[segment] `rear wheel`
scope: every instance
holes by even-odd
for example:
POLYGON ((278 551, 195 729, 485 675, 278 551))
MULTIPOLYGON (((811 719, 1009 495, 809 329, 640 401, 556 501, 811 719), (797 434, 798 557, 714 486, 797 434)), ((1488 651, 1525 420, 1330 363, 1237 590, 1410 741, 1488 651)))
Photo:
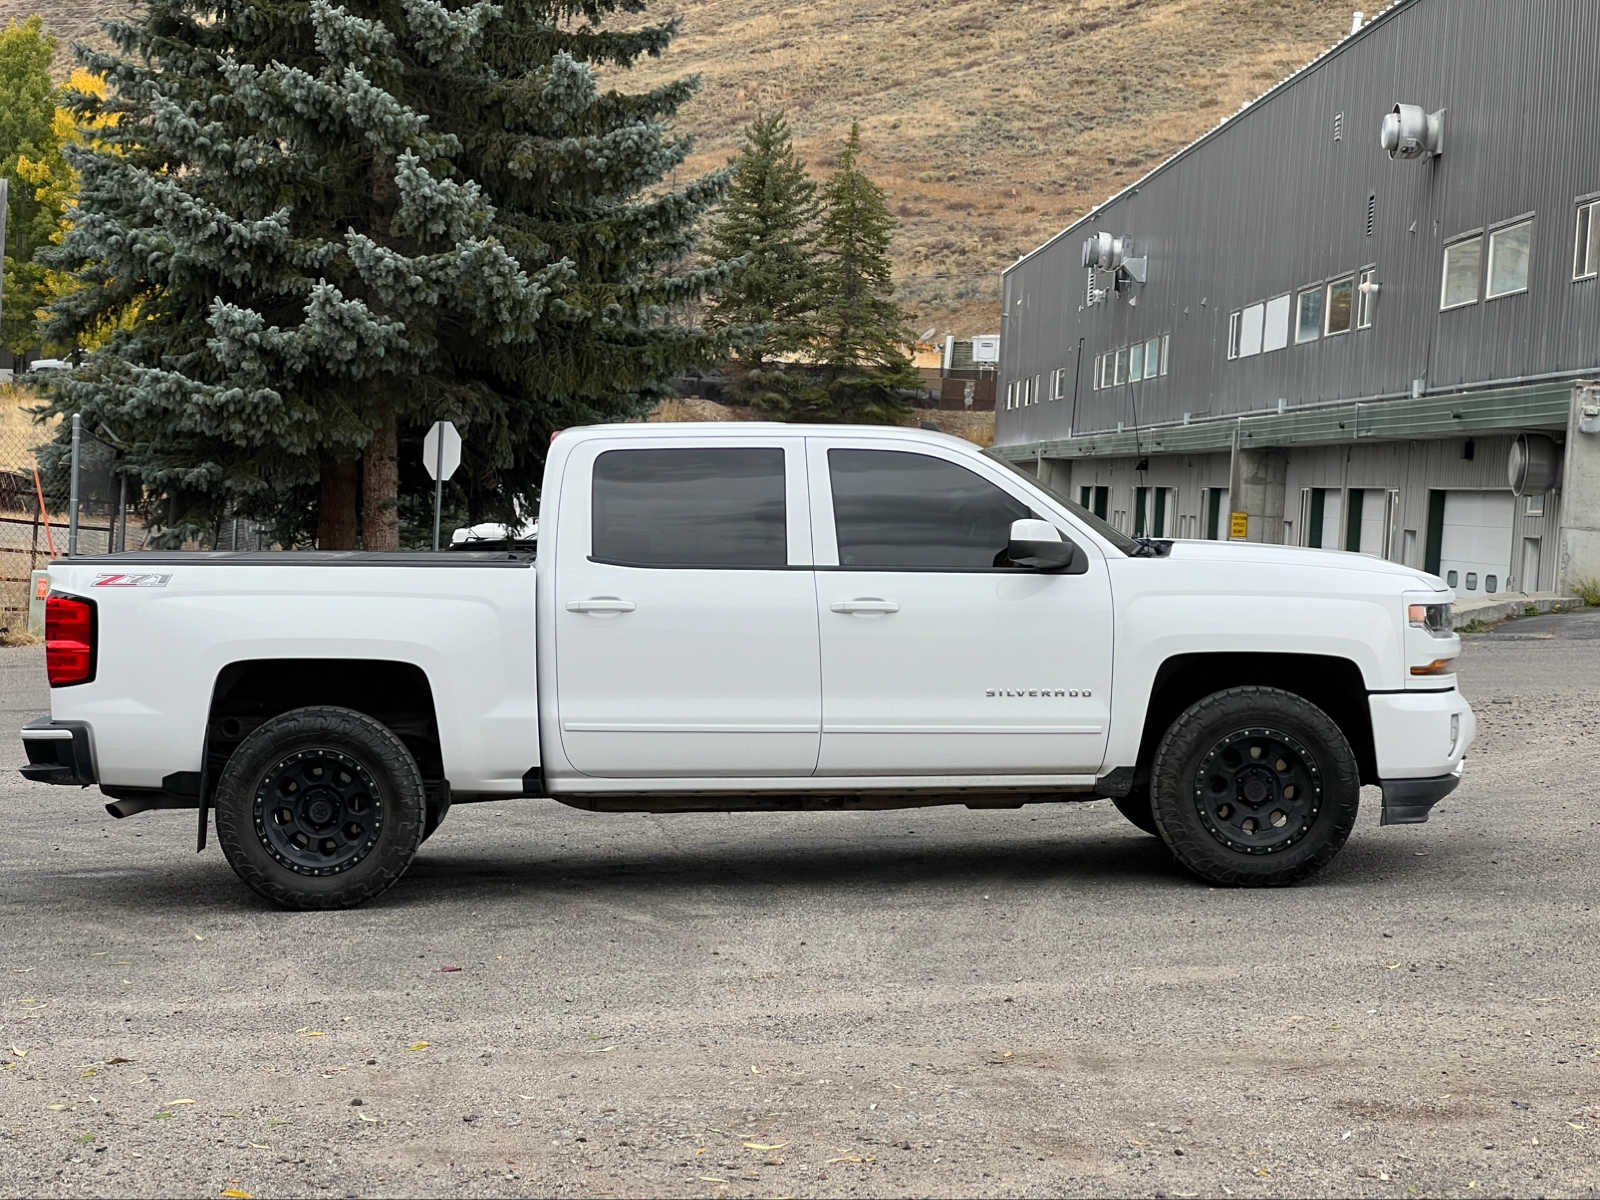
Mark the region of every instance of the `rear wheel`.
POLYGON ((1161 836, 1184 866, 1209 883, 1231 886, 1273 886, 1294 883, 1320 870, 1342 847, 1354 825, 1359 805, 1359 773, 1354 754, 1340 729, 1321 709, 1295 694, 1267 687, 1239 687, 1207 696, 1180 715, 1161 740, 1152 767, 1152 816, 1161 836))
POLYGON ((354 710, 330 707, 297 708, 263 723, 238 746, 221 774, 215 798, 218 839, 231 866, 253 890, 283 907, 302 909, 344 908, 360 904, 392 886, 410 863, 424 834, 425 793, 418 765, 400 739, 382 723, 354 710))

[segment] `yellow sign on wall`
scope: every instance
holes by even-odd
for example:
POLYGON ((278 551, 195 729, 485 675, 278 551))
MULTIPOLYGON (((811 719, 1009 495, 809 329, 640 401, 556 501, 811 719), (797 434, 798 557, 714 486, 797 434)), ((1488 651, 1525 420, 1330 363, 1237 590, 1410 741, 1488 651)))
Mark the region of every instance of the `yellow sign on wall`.
POLYGON ((1248 537, 1248 518, 1246 513, 1234 511, 1230 515, 1230 539, 1243 539, 1248 537))

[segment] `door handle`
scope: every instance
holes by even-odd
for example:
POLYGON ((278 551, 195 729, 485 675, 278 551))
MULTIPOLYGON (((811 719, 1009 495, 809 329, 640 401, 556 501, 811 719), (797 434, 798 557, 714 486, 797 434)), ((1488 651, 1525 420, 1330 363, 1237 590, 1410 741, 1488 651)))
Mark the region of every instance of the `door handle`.
POLYGON ((634 602, 613 596, 598 596, 580 600, 569 601, 565 606, 567 611, 575 613, 627 613, 635 611, 636 607, 634 602))
POLYGON ((847 614, 862 614, 873 613, 886 614, 899 612, 899 605, 895 601, 874 597, 859 597, 851 600, 837 602, 831 605, 831 610, 836 613, 847 614))

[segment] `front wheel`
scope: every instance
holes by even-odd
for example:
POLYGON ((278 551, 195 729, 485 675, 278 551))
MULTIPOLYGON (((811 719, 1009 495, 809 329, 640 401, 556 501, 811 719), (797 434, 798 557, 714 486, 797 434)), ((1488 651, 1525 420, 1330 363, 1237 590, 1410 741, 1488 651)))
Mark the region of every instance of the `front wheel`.
POLYGON ((1208 883, 1227 886, 1279 886, 1305 879, 1327 864, 1348 839, 1358 813, 1360 781, 1356 759, 1343 733, 1327 714, 1304 698, 1279 689, 1252 686, 1229 689, 1204 698, 1182 713, 1164 735, 1152 765, 1152 812, 1159 832, 1179 862, 1208 883))
POLYGON ((410 864, 422 839, 426 815, 423 779, 412 755, 392 730, 365 714, 338 707, 307 707, 286 712, 260 725, 234 751, 220 776, 215 798, 218 840, 232 868, 251 888, 283 908, 330 909, 356 906, 390 888, 410 864))

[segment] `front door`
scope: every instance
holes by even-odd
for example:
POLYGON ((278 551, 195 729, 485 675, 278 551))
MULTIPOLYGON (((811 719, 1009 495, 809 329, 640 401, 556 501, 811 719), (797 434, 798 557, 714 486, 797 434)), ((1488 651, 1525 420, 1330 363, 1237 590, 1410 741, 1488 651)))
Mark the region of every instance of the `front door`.
POLYGON ((809 776, 815 768, 820 734, 819 657, 802 439, 728 435, 669 447, 635 445, 625 436, 586 444, 575 452, 561 490, 556 547, 556 697, 561 744, 572 768, 586 775, 615 778, 809 776))
POLYGON ((1112 623, 1107 569, 1099 549, 1080 536, 1090 562, 1085 575, 1045 574, 1008 566, 1004 557, 1012 521, 1039 514, 1071 536, 1064 521, 1033 510, 1021 481, 999 464, 977 463, 935 445, 908 452, 872 440, 811 438, 807 447, 817 559, 818 619, 821 631, 823 728, 819 775, 952 775, 1082 774, 1097 770, 1104 756, 1110 709, 1112 623))

